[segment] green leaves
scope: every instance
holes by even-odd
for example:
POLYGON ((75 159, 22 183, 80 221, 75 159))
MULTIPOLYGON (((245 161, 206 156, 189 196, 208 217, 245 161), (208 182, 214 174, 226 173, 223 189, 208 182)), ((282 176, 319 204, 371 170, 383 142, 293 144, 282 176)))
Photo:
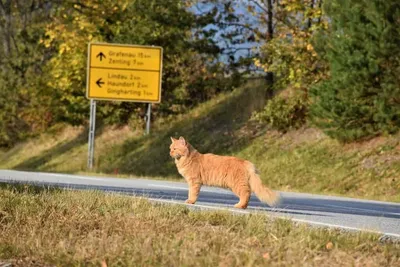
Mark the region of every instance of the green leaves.
POLYGON ((285 132, 291 129, 295 129, 301 127, 305 122, 308 110, 307 106, 307 102, 303 95, 297 94, 294 96, 288 97, 284 97, 280 95, 275 97, 267 103, 264 109, 260 112, 253 114, 252 119, 257 121, 261 123, 266 123, 272 128, 280 131, 285 132))
POLYGON ((325 7, 327 14, 332 19, 332 33, 326 32, 325 37, 316 40, 321 53, 325 56, 330 65, 331 77, 315 86, 311 92, 314 104, 312 105, 311 112, 315 124, 325 130, 327 134, 342 141, 351 141, 386 133, 392 133, 398 130, 400 126, 400 103, 397 98, 400 93, 400 80, 398 75, 392 70, 400 68, 400 49, 398 45, 400 41, 400 21, 391 19, 394 14, 400 15, 400 4, 396 1, 351 1, 333 0, 328 2, 325 7))
MULTIPOLYGON (((225 64, 217 61, 221 51, 213 38, 218 32, 203 27, 216 22, 217 15, 212 9, 199 15, 189 10, 195 2, 176 0, 125 0, 41 1, 32 0, 32 2, 8 1, 0 7, 0 11, 3 19, 0 23, 0 33, 3 37, 0 43, 0 85, 3 98, 0 102, 0 146, 10 145, 30 134, 35 134, 58 122, 65 122, 76 125, 85 124, 88 119, 89 103, 85 96, 86 87, 87 47, 89 42, 104 42, 160 46, 164 47, 162 95, 163 103, 153 106, 153 118, 182 111, 202 101, 209 99, 217 93, 239 84, 236 73, 228 77, 224 76, 225 64)), ((126 123, 134 112, 138 116, 144 112, 145 104, 100 101, 98 105, 98 118, 109 123, 126 123)))

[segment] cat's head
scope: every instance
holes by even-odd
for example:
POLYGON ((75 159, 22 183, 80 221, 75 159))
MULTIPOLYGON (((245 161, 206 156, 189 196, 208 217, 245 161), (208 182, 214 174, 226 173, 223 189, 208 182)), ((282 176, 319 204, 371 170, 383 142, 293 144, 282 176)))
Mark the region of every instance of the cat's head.
POLYGON ((178 139, 176 139, 172 137, 171 138, 172 144, 171 142, 170 149, 170 156, 174 158, 179 160, 182 157, 184 157, 188 155, 189 153, 189 149, 188 144, 185 139, 182 136, 178 139))

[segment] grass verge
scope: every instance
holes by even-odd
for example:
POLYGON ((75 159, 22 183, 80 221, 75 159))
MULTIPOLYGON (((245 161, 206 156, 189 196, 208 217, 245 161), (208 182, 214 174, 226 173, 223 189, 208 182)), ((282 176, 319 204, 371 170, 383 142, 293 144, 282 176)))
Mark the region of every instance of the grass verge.
POLYGON ((400 244, 392 243, 380 243, 377 235, 361 233, 342 233, 336 230, 316 229, 301 225, 296 225, 281 219, 273 220, 261 215, 235 215, 223 212, 205 212, 193 211, 185 207, 153 204, 143 199, 93 192, 81 192, 43 189, 36 187, 0 185, 0 262, 10 262, 17 266, 32 266, 57 265, 68 266, 98 266, 105 263, 110 266, 267 266, 400 266, 400 244))

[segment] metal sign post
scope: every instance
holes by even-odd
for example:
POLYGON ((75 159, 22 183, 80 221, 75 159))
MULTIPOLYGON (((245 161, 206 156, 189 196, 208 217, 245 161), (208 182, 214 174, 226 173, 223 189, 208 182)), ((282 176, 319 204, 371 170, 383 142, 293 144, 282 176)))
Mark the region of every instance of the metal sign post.
POLYGON ((146 117, 146 134, 148 135, 150 131, 150 127, 151 115, 151 103, 149 103, 148 106, 146 117))
POLYGON ((88 159, 87 168, 92 170, 93 166, 94 146, 95 132, 96 109, 96 101, 92 99, 90 101, 90 117, 88 145, 88 159))
POLYGON ((91 102, 90 107, 90 123, 89 134, 88 157, 88 169, 93 169, 95 125, 96 100, 126 101, 148 103, 146 123, 146 134, 149 134, 150 128, 151 103, 160 103, 161 99, 162 63, 162 59, 163 51, 162 47, 103 43, 89 43, 88 48, 86 95, 91 102))

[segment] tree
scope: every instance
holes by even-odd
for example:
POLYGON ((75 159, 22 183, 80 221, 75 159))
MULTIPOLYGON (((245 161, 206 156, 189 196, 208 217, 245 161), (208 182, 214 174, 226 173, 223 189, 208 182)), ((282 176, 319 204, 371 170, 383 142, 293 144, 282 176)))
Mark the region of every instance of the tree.
MULTIPOLYGON (((218 72, 219 66, 215 60, 219 52, 218 48, 202 29, 210 15, 206 14, 200 18, 188 10, 188 6, 185 1, 175 0, 159 1, 155 0, 93 1, 77 1, 63 1, 54 14, 52 23, 47 26, 47 37, 43 41, 46 47, 57 49, 58 54, 52 58, 47 67, 53 78, 50 82, 51 86, 61 92, 59 119, 74 124, 80 124, 87 120, 89 104, 85 96, 86 56, 88 43, 98 41, 116 43, 163 46, 164 50, 163 66, 162 103, 153 107, 153 115, 164 114, 183 110, 187 107, 209 98, 224 87, 222 83, 213 88, 208 79, 213 76, 221 76, 218 72)), ((134 110, 141 109, 145 105, 123 102, 99 102, 98 116, 114 123, 126 122, 134 110)))
POLYGON ((331 22, 331 31, 319 34, 315 42, 315 47, 329 63, 330 69, 330 77, 313 88, 312 93, 313 102, 311 111, 314 123, 329 135, 342 141, 349 141, 397 131, 400 125, 400 2, 396 0, 331 0, 323 6, 331 22))
POLYGON ((48 59, 51 52, 45 53, 43 47, 38 43, 44 34, 44 26, 49 20, 49 15, 52 7, 57 4, 56 1, 34 0, 27 1, 15 0, 2 0, 0 3, 0 34, 1 38, 0 47, 0 146, 9 146, 28 135, 32 133, 40 132, 46 128, 52 120, 52 114, 51 109, 53 104, 52 97, 53 92, 46 86, 43 77, 44 75, 42 67, 48 59))
POLYGON ((255 64, 266 72, 272 72, 276 78, 274 86, 276 90, 291 88, 296 91, 308 92, 308 87, 323 78, 325 74, 324 66, 321 63, 311 43, 312 37, 318 30, 327 28, 327 22, 323 17, 321 8, 322 0, 306 0, 258 1, 254 0, 249 2, 261 7, 263 12, 259 14, 261 22, 265 23, 267 31, 264 36, 260 35, 265 41, 261 48, 261 54, 259 58, 255 59, 255 64))
MULTIPOLYGON (((231 89, 240 82, 237 75, 227 75, 228 63, 220 61, 220 56, 223 51, 214 37, 216 33, 213 29, 206 26, 217 22, 221 14, 213 9, 201 14, 190 11, 193 2, 178 0, 121 0, 117 1, 107 0, 60 1, 56 0, 0 0, 0 100, 0 146, 9 146, 28 135, 39 133, 55 123, 62 122, 78 125, 84 124, 88 121, 89 103, 85 96, 86 87, 87 47, 89 42, 103 42, 162 46, 164 50, 162 104, 153 105, 153 117, 183 112, 197 103, 207 100, 219 92, 231 89)), ((99 101, 97 116, 111 123, 126 123, 131 117, 144 112, 144 104, 136 103, 99 101)))
POLYGON ((279 1, 269 0, 250 0, 249 8, 259 19, 259 23, 265 26, 265 31, 259 31, 257 35, 259 39, 264 41, 260 49, 260 56, 254 59, 254 64, 267 74, 267 79, 271 85, 266 98, 275 98, 267 102, 265 109, 254 116, 258 121, 267 123, 273 128, 285 131, 293 127, 298 127, 305 123, 308 115, 309 97, 309 88, 326 76, 326 69, 325 65, 318 56, 312 44, 312 38, 318 30, 327 28, 327 20, 323 17, 321 8, 322 0, 283 0, 279 1))

